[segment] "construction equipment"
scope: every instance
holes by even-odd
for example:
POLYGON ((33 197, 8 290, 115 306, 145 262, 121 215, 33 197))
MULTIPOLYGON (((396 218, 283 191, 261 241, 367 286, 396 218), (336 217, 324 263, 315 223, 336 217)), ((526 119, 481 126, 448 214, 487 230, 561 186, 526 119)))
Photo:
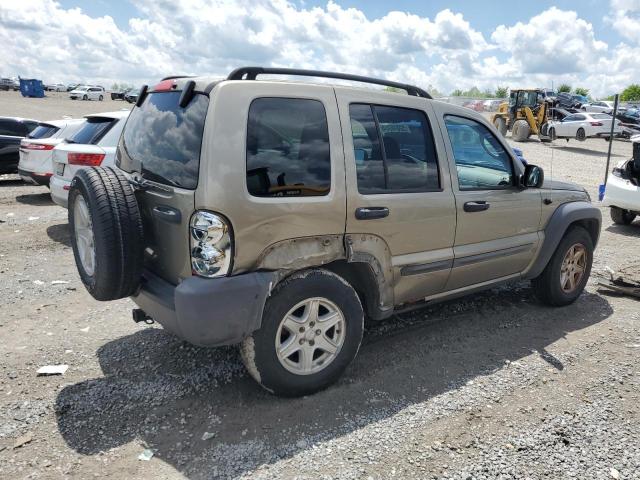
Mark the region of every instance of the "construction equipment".
POLYGON ((491 121, 498 131, 504 136, 511 130, 513 140, 520 142, 526 141, 532 134, 537 135, 543 141, 548 140, 546 133, 550 107, 552 106, 552 100, 547 98, 543 89, 511 89, 509 102, 503 102, 496 113, 492 115, 491 121))

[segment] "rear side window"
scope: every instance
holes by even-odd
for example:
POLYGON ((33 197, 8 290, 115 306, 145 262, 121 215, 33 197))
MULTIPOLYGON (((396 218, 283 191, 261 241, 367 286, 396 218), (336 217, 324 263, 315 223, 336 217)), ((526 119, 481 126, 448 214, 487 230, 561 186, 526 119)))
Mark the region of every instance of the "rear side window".
POLYGON ((43 123, 38 125, 28 136, 28 138, 36 139, 40 139, 49 138, 53 135, 59 131, 59 128, 55 126, 43 123))
POLYGON ((121 156, 118 165, 126 171, 139 170, 152 180, 189 189, 195 189, 198 181, 200 154, 205 122, 209 101, 207 96, 197 93, 184 109, 179 106, 180 91, 150 93, 141 107, 134 107, 126 123, 123 135, 123 145, 128 158, 121 156))
POLYGON ((249 110, 247 137, 247 185, 249 193, 254 196, 265 197, 320 196, 329 194, 331 179, 331 168, 328 127, 325 109, 319 100, 284 98, 260 98, 253 101, 249 110))
POLYGON ((406 108, 360 104, 351 104, 350 113, 356 167, 358 190, 361 194, 416 192, 436 191, 440 189, 438 167, 433 136, 424 112, 406 108))
POLYGON ((71 143, 86 144, 96 144, 106 134, 116 121, 111 118, 94 117, 87 119, 86 123, 69 139, 71 143))

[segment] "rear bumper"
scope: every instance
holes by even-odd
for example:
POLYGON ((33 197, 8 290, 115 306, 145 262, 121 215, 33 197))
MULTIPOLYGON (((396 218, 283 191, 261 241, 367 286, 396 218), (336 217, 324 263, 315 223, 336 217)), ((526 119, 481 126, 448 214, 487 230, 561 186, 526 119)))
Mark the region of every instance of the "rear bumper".
POLYGON ((276 277, 275 272, 255 272, 236 276, 211 279, 196 277, 189 277, 176 286, 145 270, 143 281, 139 293, 131 298, 144 312, 165 328, 180 338, 196 345, 211 347, 238 343, 254 331, 259 328, 265 303, 276 277))
POLYGON ((609 174, 602 204, 604 206, 616 207, 636 212, 640 212, 640 187, 633 184, 628 180, 609 174))
POLYGON ((54 202, 60 206, 67 208, 68 206, 68 195, 70 186, 70 182, 60 177, 54 175, 54 176, 50 178, 50 182, 49 184, 51 192, 51 196, 54 202))
POLYGON ((39 174, 22 169, 18 169, 18 174, 25 182, 30 183, 36 185, 48 186, 50 182, 51 174, 39 174))

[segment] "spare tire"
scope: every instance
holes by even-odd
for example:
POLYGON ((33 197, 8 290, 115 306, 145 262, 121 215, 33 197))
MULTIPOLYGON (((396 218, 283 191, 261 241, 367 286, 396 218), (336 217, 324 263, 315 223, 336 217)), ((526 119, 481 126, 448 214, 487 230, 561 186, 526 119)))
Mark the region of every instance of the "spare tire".
POLYGON ((143 230, 141 216, 133 189, 124 174, 117 169, 96 167, 78 170, 72 181, 68 201, 68 217, 71 234, 71 242, 77 268, 83 283, 88 291, 95 299, 103 301, 119 299, 134 294, 139 286, 143 267, 143 230))

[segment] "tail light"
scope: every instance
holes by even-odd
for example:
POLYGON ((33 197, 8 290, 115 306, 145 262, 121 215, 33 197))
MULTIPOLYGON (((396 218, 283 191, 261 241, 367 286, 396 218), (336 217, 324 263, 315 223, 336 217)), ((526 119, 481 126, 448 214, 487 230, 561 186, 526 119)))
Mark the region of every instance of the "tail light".
POLYGON ((28 150, 33 150, 42 151, 51 150, 56 146, 52 145, 40 144, 35 143, 23 142, 21 144, 21 148, 28 150))
POLYGON ((589 123, 593 126, 603 126, 603 123, 601 122, 591 122, 589 123))
POLYGON ((93 154, 81 153, 69 152, 68 155, 68 162, 70 165, 93 166, 99 166, 103 160, 106 154, 93 154))
POLYGON ((190 242, 192 270, 194 274, 209 278, 223 276, 229 273, 232 257, 232 234, 227 220, 223 217, 214 213, 200 210, 194 213, 190 221, 190 242))

